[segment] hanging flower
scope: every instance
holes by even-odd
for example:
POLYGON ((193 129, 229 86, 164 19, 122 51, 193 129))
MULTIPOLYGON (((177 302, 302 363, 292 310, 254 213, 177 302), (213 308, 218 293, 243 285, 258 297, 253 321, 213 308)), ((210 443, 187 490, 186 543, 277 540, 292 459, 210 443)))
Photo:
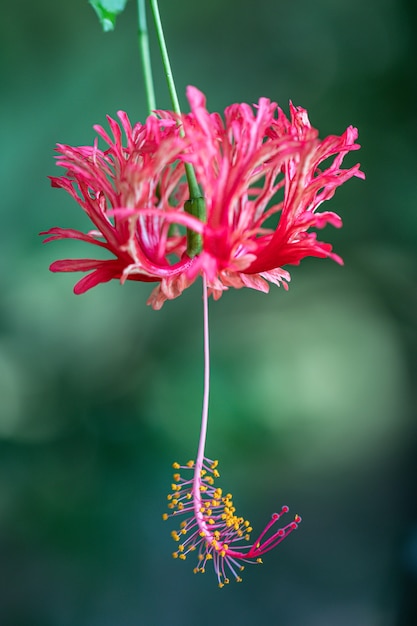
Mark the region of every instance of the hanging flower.
POLYGON ((290 104, 290 120, 274 102, 262 97, 254 110, 248 104, 234 104, 225 110, 224 118, 206 110, 204 94, 190 86, 187 91, 191 112, 180 117, 169 111, 158 111, 144 123, 132 127, 125 113, 119 112, 121 125, 108 117, 113 139, 99 125, 94 128, 110 147, 103 152, 98 146, 74 148, 58 144, 58 165, 66 168, 66 175, 51 178, 53 186, 64 188, 81 206, 95 227, 86 234, 73 229, 53 228, 44 233, 47 241, 65 238, 78 239, 106 249, 114 255, 114 259, 68 259, 52 262, 51 271, 92 271, 75 285, 74 292, 80 294, 98 284, 112 279, 160 282, 147 301, 158 310, 167 299, 175 298, 201 274, 206 276, 210 293, 217 299, 225 289, 247 287, 267 292, 269 282, 288 288, 289 274, 283 266, 298 264, 305 256, 328 257, 342 264, 329 243, 320 243, 311 228, 320 229, 329 224, 340 228, 341 218, 334 212, 316 212, 321 204, 333 196, 337 187, 353 176, 364 177, 358 165, 342 170, 343 157, 350 151, 358 149, 356 128, 349 127, 343 135, 318 139, 318 131, 311 127, 305 110, 290 104), (193 165, 206 204, 206 216, 204 220, 189 214, 184 207, 189 193, 184 177, 184 162, 193 165), (202 238, 202 251, 193 258, 188 257, 185 229, 195 230, 202 238), (126 146, 122 145, 122 127, 126 136, 126 146))
POLYGON ((252 528, 249 521, 237 515, 230 492, 225 495, 221 488, 215 487, 215 480, 219 477, 218 462, 204 458, 200 465, 190 461, 185 465, 173 464, 175 471, 173 477, 172 492, 168 496, 168 505, 169 513, 164 513, 162 517, 166 521, 169 517, 186 516, 180 525, 179 529, 171 533, 172 538, 179 544, 172 557, 185 560, 189 554, 196 551, 197 563, 193 573, 204 573, 208 563, 212 563, 218 580, 219 588, 229 583, 230 573, 238 583, 242 581, 241 573, 244 569, 246 563, 262 563, 262 556, 277 546, 302 522, 300 516, 296 515, 292 521, 277 530, 273 530, 280 518, 289 510, 287 506, 283 506, 280 513, 274 513, 268 523, 253 544, 248 544, 252 528), (184 478, 177 470, 193 471, 192 477, 184 478))

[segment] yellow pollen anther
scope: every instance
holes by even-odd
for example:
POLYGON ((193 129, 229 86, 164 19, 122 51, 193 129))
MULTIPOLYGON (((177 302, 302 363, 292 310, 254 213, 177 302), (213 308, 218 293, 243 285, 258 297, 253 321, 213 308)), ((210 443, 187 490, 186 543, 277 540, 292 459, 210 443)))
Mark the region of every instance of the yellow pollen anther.
POLYGON ((163 513, 162 516, 162 518, 165 522, 168 518, 168 514, 167 513, 163 513))
POLYGON ((181 553, 182 552, 184 551, 184 546, 183 544, 179 544, 178 549, 181 553))
POLYGON ((236 582, 240 583, 241 581, 242 583, 242 578, 238 576, 236 578, 236 582))
POLYGON ((186 560, 186 555, 182 553, 179 555, 180 560, 181 559, 182 560, 186 560))
POLYGON ((218 465, 218 460, 214 460, 211 465, 210 467, 213 471, 218 465))
POLYGON ((172 555, 173 558, 178 558, 178 552, 173 552, 172 555))
POLYGON ((187 523, 186 521, 182 521, 180 525, 180 528, 185 528, 187 524, 187 523))
POLYGON ((180 464, 176 462, 175 461, 172 465, 172 466, 174 469, 178 469, 180 468, 180 464))
POLYGON ((262 564, 263 562, 261 558, 257 558, 256 561, 257 563, 262 564))
POLYGON ((220 476, 219 472, 217 471, 219 470, 214 469, 213 474, 213 475, 215 478, 219 478, 220 476))
POLYGON ((186 464, 187 467, 192 468, 194 466, 194 462, 193 460, 189 460, 186 464))
POLYGON ((180 475, 179 473, 175 473, 173 474, 173 478, 175 481, 179 481, 180 479, 180 475))

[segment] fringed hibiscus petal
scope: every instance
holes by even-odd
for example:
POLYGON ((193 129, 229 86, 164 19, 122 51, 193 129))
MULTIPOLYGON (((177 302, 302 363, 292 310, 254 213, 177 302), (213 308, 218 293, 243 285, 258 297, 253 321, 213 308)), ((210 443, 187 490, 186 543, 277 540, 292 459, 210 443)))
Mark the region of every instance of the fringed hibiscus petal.
POLYGON ((117 273, 113 272, 111 267, 102 266, 98 269, 82 278, 80 281, 78 281, 74 287, 74 292, 76 295, 80 295, 86 292, 101 283, 109 282, 111 280, 117 277, 117 273))
MULTIPOLYGON (((187 92, 191 113, 181 116, 169 111, 158 111, 143 123, 132 126, 126 113, 118 111, 118 121, 108 116, 109 131, 98 125, 94 127, 98 136, 109 148, 101 151, 96 140, 93 146, 70 147, 59 143, 57 164, 65 169, 65 175, 51 178, 52 186, 62 188, 75 199, 95 227, 86 233, 71 229, 54 228, 45 233, 47 242, 62 238, 72 238, 106 248, 113 256, 118 270, 112 277, 123 280, 162 281, 147 301, 158 309, 165 300, 177 297, 200 275, 205 275, 210 293, 216 300, 226 289, 247 287, 267 292, 269 283, 282 284, 287 289, 289 276, 282 267, 299 264, 304 257, 328 258, 343 263, 330 244, 318 241, 312 229, 322 229, 328 224, 339 229, 343 224, 338 214, 332 211, 320 211, 322 204, 333 197, 338 187, 352 177, 364 178, 358 164, 348 168, 341 167, 347 153, 358 149, 356 128, 349 126, 341 136, 332 135, 321 140, 316 129, 312 127, 306 110, 291 103, 289 118, 276 103, 262 97, 254 107, 239 102, 226 108, 223 116, 207 111, 205 95, 194 87, 188 87, 187 92), (188 194, 184 163, 192 164, 205 201, 206 218, 201 220, 185 211, 188 194), (202 251, 191 260, 187 256, 186 230, 196 232, 201 237, 202 251)), ((67 261, 67 272, 78 266, 67 261)), ((100 280, 95 277, 85 281, 88 285, 100 280)))
POLYGON ((168 494, 167 501, 168 512, 162 515, 164 520, 178 517, 182 519, 177 530, 171 531, 171 536, 177 545, 172 555, 175 559, 184 560, 192 556, 195 561, 194 573, 204 573, 209 565, 213 567, 220 588, 230 582, 229 575, 238 582, 242 581, 242 574, 246 564, 262 564, 262 556, 276 547, 297 528, 301 521, 301 517, 297 515, 283 527, 276 528, 281 517, 289 512, 289 508, 284 505, 279 513, 274 513, 255 541, 250 544, 250 536, 253 530, 249 521, 236 513, 232 494, 225 492, 215 484, 219 477, 218 462, 204 457, 201 465, 191 460, 184 464, 174 463, 173 483, 171 485, 172 492, 168 494))

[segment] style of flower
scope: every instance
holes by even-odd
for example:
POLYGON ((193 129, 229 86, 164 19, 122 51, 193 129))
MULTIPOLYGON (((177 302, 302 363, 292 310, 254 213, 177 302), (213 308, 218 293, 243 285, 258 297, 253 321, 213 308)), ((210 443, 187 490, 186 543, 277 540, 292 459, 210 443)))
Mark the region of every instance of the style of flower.
POLYGON ((171 533, 172 538, 178 543, 178 547, 173 553, 173 557, 185 560, 188 554, 197 550, 197 563, 193 573, 204 573, 208 562, 212 562, 220 588, 229 583, 229 571, 238 583, 242 581, 241 574, 245 563, 262 563, 262 556, 283 541, 301 522, 300 516, 296 515, 294 520, 278 530, 272 531, 281 516, 289 511, 288 506, 283 506, 280 513, 274 513, 268 523, 253 544, 245 545, 250 539, 252 528, 249 521, 237 515, 230 492, 224 495, 221 488, 215 486, 215 480, 219 477, 218 462, 204 458, 200 466, 191 461, 184 465, 172 464, 176 471, 173 475, 172 492, 168 496, 168 505, 169 513, 164 513, 162 517, 165 521, 170 517, 185 515, 186 519, 181 522, 179 529, 171 533), (192 478, 184 478, 177 470, 192 471, 192 478))
POLYGON ((52 178, 52 185, 66 190, 80 205, 95 227, 87 233, 68 228, 53 228, 43 233, 48 241, 66 238, 78 239, 106 249, 114 255, 113 259, 67 259, 53 262, 50 269, 56 272, 89 271, 74 287, 75 293, 80 294, 100 283, 114 278, 159 283, 147 302, 158 310, 166 300, 176 298, 200 275, 206 275, 209 292, 216 299, 228 288, 248 287, 267 292, 271 282, 288 288, 290 275, 284 266, 299 264, 304 257, 328 257, 342 264, 329 243, 319 242, 311 228, 322 229, 327 223, 339 228, 343 224, 338 214, 329 211, 317 212, 322 203, 332 197, 338 187, 353 176, 365 178, 358 165, 345 169, 341 166, 347 152, 358 149, 356 129, 350 126, 342 135, 319 139, 317 130, 311 127, 306 110, 290 105, 290 118, 274 103, 262 97, 254 109, 247 104, 233 104, 225 110, 224 117, 207 111, 204 95, 194 87, 188 87, 187 95, 191 110, 189 114, 178 116, 168 111, 160 111, 132 127, 126 114, 119 111, 120 126, 112 117, 108 119, 113 138, 99 125, 94 128, 109 147, 103 151, 96 145, 75 148, 58 144, 58 165, 67 169, 64 176, 52 178), (203 220, 188 213, 185 207, 189 192, 184 175, 184 163, 193 165, 205 202, 206 216, 203 220), (198 233, 202 241, 202 251, 193 257, 188 256, 185 228, 198 233), (122 128, 127 138, 123 146, 122 128))

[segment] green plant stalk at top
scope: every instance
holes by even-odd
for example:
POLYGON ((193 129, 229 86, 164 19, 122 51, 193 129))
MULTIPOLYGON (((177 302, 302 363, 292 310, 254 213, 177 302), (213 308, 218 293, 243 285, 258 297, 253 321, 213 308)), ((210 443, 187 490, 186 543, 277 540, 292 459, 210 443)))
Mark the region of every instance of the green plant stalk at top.
MULTIPOLYGON (((162 26, 157 0, 150 0, 151 8, 154 20, 163 64, 168 87, 173 107, 173 111, 180 117, 181 111, 172 72, 162 26)), ((206 218, 205 201, 198 184, 193 166, 188 163, 184 163, 185 169, 190 196, 184 207, 185 211, 204 222, 206 218)), ((187 253, 191 258, 200 253, 202 249, 202 240, 201 235, 187 228, 187 253)), ((184 130, 180 126, 180 133, 184 137, 184 130)), ((147 50, 149 53, 149 46, 147 50)))
POLYGON ((156 102, 152 71, 147 23, 145 0, 138 0, 138 41, 142 62, 142 66, 144 77, 147 105, 149 114, 152 114, 156 107, 156 102))

